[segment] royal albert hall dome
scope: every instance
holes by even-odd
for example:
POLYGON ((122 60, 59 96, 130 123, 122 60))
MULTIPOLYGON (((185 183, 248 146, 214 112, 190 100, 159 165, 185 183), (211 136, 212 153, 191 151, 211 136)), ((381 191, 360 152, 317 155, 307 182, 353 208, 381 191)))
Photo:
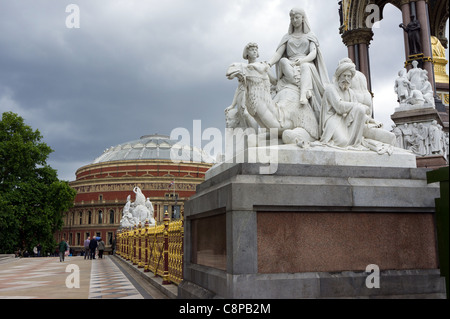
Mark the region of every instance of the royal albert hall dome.
POLYGON ((127 197, 131 194, 131 201, 135 201, 134 187, 139 187, 144 195, 152 202, 154 209, 154 217, 157 222, 162 222, 166 210, 171 219, 179 219, 183 211, 185 201, 196 192, 196 186, 204 181, 206 171, 214 164, 213 158, 200 149, 186 145, 182 145, 168 136, 156 134, 146 136, 108 148, 90 164, 79 168, 76 172, 76 180, 69 183, 77 192, 73 207, 64 216, 64 227, 54 235, 58 243, 63 236, 76 253, 82 253, 84 240, 89 236, 98 236, 103 238, 106 244, 106 252, 110 251, 115 232, 119 228, 123 210, 127 197))
POLYGON ((140 139, 128 142, 106 149, 103 154, 94 160, 93 164, 116 161, 131 160, 157 159, 168 160, 174 159, 174 154, 176 155, 176 159, 185 162, 195 161, 212 163, 214 160, 201 149, 187 145, 181 145, 177 140, 170 140, 169 136, 156 134, 143 136, 140 139))

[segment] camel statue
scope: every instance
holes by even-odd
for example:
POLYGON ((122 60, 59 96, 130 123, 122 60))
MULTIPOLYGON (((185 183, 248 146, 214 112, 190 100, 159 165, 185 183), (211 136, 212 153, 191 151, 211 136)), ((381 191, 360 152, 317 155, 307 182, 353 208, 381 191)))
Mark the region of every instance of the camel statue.
POLYGON ((318 139, 319 135, 318 122, 312 108, 308 105, 300 105, 300 91, 298 87, 293 87, 285 88, 279 91, 272 98, 271 87, 271 81, 269 73, 270 67, 267 63, 259 62, 249 64, 234 63, 229 66, 226 73, 227 78, 231 80, 237 78, 244 83, 246 96, 245 101, 248 112, 262 128, 271 129, 278 129, 278 136, 283 139, 295 130, 295 137, 301 136, 303 140, 310 142, 318 139))

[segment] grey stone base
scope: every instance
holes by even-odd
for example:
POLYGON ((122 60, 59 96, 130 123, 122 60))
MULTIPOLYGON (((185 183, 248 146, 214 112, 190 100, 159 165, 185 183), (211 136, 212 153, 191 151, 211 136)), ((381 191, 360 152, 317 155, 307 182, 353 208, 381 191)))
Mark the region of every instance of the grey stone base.
MULTIPOLYGON (((241 163, 217 171, 197 187, 197 192, 185 205, 184 281, 179 288, 178 298, 269 298, 280 299, 303 298, 445 298, 445 280, 439 273, 433 226, 429 226, 435 211, 435 198, 439 198, 439 184, 427 184, 425 169, 403 167, 380 167, 279 164, 274 174, 261 175, 261 164, 241 163), (306 231, 321 240, 322 212, 339 217, 352 215, 358 217, 368 213, 384 223, 383 215, 397 220, 408 214, 414 218, 421 216, 428 220, 427 228, 419 224, 418 231, 410 227, 409 219, 398 230, 391 227, 390 233, 374 230, 367 238, 379 236, 390 256, 395 256, 395 264, 391 267, 382 267, 391 262, 376 245, 377 241, 371 242, 374 252, 369 247, 362 252, 368 257, 366 263, 352 264, 349 269, 328 261, 327 269, 308 268, 301 266, 296 271, 265 271, 265 265, 281 266, 276 254, 272 254, 266 263, 261 263, 266 252, 280 252, 276 250, 263 250, 261 238, 277 243, 281 242, 296 247, 287 237, 269 238, 261 232, 259 216, 265 215, 277 221, 277 225, 282 225, 282 214, 302 215, 309 214, 316 216, 317 226, 306 231), (371 263, 381 266, 380 288, 367 289, 365 282, 368 274, 362 270, 371 263), (401 233, 401 239, 417 238, 416 234, 422 236, 426 231, 427 245, 419 249, 405 241, 397 242, 391 239, 401 233), (209 232, 207 237, 196 231, 200 225, 209 232), (220 231, 210 230, 204 225, 215 227, 220 231), (219 267, 214 268, 215 263, 223 260, 219 267), (196 249, 203 254, 196 255, 196 249), (221 225, 217 220, 225 220, 221 225), (205 257, 207 251, 212 252, 205 257)), ((355 238, 364 241, 363 225, 357 219, 351 224, 359 236, 336 237, 339 242, 350 247, 345 253, 352 257, 355 238)), ((316 255, 326 258, 332 253, 310 250, 316 255)), ((316 242, 310 241, 305 244, 312 246, 316 242)), ((282 256, 292 258, 288 253, 282 256)))
POLYGON ((368 288, 365 283, 369 274, 364 272, 342 272, 338 273, 316 272, 289 274, 263 274, 241 275, 226 275, 224 271, 221 276, 217 276, 217 270, 196 266, 194 272, 199 272, 195 276, 198 280, 198 285, 185 280, 179 285, 178 298, 185 299, 202 299, 221 298, 225 297, 231 299, 359 299, 446 299, 445 286, 445 278, 440 276, 439 270, 396 270, 382 271, 380 275, 380 288, 368 288), (211 282, 215 282, 215 288, 222 296, 204 288, 200 285, 209 286, 211 282))

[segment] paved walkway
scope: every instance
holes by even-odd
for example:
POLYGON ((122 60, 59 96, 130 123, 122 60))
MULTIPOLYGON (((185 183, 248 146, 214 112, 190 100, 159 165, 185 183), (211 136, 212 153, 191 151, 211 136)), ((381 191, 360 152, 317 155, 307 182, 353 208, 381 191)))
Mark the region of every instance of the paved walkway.
POLYGON ((0 263, 0 299, 165 299, 165 296, 149 284, 139 279, 108 256, 104 256, 104 259, 86 260, 82 257, 66 257, 64 262, 60 262, 58 257, 30 258, 18 258, 5 262, 0 263))

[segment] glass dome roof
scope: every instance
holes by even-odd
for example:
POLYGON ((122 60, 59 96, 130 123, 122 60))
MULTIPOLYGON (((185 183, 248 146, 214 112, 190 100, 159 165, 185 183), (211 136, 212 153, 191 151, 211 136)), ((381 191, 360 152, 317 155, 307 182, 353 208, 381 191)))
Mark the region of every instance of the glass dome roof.
POLYGON ((169 136, 156 134, 143 136, 140 139, 113 146, 105 150, 102 155, 95 159, 92 164, 116 161, 131 160, 150 160, 154 159, 169 160, 185 162, 196 162, 213 163, 215 162, 213 158, 202 150, 198 148, 180 144, 179 141, 171 140, 169 136))

